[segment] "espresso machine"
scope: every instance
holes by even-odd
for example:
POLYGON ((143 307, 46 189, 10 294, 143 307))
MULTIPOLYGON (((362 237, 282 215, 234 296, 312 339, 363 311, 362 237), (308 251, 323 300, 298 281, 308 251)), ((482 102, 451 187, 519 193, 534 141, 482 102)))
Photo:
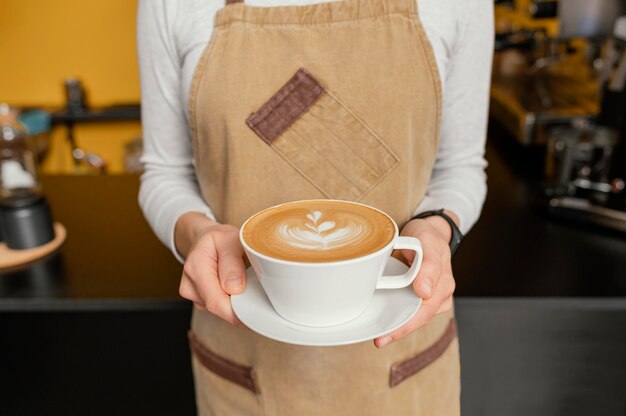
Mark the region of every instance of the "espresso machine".
POLYGON ((547 145, 546 170, 549 185, 544 189, 548 199, 548 212, 554 216, 595 224, 621 231, 626 233, 626 53, 626 15, 616 21, 613 36, 606 47, 602 67, 599 72, 600 100, 600 110, 598 115, 591 120, 579 121, 551 129, 547 145))
POLYGON ((617 17, 626 13, 626 0, 501 0, 496 2, 496 37, 490 108, 491 115, 523 146, 545 146, 554 126, 566 126, 594 121, 600 112, 600 100, 601 92, 599 74, 604 66, 606 44, 612 33, 617 17))

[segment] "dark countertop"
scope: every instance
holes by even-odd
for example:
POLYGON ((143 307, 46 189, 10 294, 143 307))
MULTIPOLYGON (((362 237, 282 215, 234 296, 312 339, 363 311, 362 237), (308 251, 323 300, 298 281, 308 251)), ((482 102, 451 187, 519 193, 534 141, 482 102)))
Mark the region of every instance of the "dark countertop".
POLYGON ((42 177, 43 186, 49 200, 54 218, 65 225, 68 235, 66 242, 57 254, 20 269, 0 274, 0 309, 81 309, 167 307, 187 306, 178 296, 178 284, 183 267, 158 240, 143 217, 137 202, 139 178, 135 175, 77 176, 55 175, 42 177))
POLYGON ((541 190, 544 155, 543 148, 524 148, 492 124, 490 130, 487 151, 488 194, 480 219, 467 236, 453 260, 453 268, 457 282, 457 296, 519 297, 626 297, 626 234, 549 217, 546 212, 541 190))
MULTIPOLYGON (((177 289, 182 267, 157 240, 141 214, 137 201, 139 179, 134 175, 84 176, 55 175, 43 177, 44 189, 50 201, 55 219, 63 223, 68 231, 68 239, 58 254, 17 270, 0 273, 0 310, 81 310, 167 308, 187 308, 189 304, 178 297, 177 289)), ((626 236, 615 233, 551 219, 545 215, 538 200, 541 164, 540 151, 518 147, 509 139, 490 138, 487 152, 489 192, 481 218, 466 238, 453 260, 458 297, 626 297, 626 236)))

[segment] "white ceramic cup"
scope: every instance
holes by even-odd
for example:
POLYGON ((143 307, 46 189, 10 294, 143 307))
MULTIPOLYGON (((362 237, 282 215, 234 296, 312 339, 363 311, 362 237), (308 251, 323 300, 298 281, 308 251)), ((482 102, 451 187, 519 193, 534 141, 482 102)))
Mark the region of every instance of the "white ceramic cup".
MULTIPOLYGON (((367 307, 376 289, 394 289, 403 288, 411 284, 418 274, 423 258, 422 246, 418 238, 399 236, 397 224, 389 215, 377 209, 363 204, 346 201, 338 201, 366 206, 387 216, 394 225, 395 231, 393 237, 385 247, 374 252, 353 259, 319 263, 288 261, 271 257, 252 249, 243 238, 243 231, 250 218, 243 225, 240 231, 240 241, 260 282, 276 312, 284 318, 296 324, 319 327, 337 325, 347 322, 359 316, 367 307), (410 249, 416 252, 415 259, 407 272, 402 275, 392 276, 382 275, 393 249, 410 249)), ((294 201, 299 203, 307 201, 294 201)))

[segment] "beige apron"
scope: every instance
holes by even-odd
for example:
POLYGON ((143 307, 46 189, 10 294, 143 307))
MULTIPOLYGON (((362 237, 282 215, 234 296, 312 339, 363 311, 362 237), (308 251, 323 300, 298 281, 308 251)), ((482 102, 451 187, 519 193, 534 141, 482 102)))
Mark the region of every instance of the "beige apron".
MULTIPOLYGON (((441 106, 440 83, 433 53, 418 16, 415 0, 347 0, 300 6, 254 7, 241 3, 228 4, 216 13, 212 37, 198 64, 191 87, 189 107, 196 171, 202 194, 220 222, 239 227, 248 216, 269 206, 298 199, 330 198, 360 201, 388 212, 402 228, 423 196, 436 156, 441 106)), ((452 313, 438 315, 427 326, 379 351, 371 341, 342 347, 301 347, 273 341, 246 329, 233 327, 210 314, 195 311, 190 334, 198 410, 200 415, 459 415, 460 373, 456 328, 452 313)))

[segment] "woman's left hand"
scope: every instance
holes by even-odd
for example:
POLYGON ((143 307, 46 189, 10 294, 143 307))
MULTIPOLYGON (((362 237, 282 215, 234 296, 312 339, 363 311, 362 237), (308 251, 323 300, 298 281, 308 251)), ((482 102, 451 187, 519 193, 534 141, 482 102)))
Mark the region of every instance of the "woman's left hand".
MULTIPOLYGON (((424 257, 418 274, 413 283, 413 287, 417 295, 424 299, 417 313, 408 322, 398 329, 374 340, 375 345, 380 348, 405 336, 425 325, 437 314, 449 311, 452 307, 453 300, 452 296, 455 289, 455 282, 452 271, 449 244, 451 233, 450 226, 442 217, 435 216, 409 221, 402 230, 401 235, 406 236, 412 236, 418 238, 422 244, 424 257)), ((415 251, 407 250, 400 250, 393 255, 411 265, 415 255, 415 251)), ((450 212, 446 213, 456 220, 456 216, 450 212)))

